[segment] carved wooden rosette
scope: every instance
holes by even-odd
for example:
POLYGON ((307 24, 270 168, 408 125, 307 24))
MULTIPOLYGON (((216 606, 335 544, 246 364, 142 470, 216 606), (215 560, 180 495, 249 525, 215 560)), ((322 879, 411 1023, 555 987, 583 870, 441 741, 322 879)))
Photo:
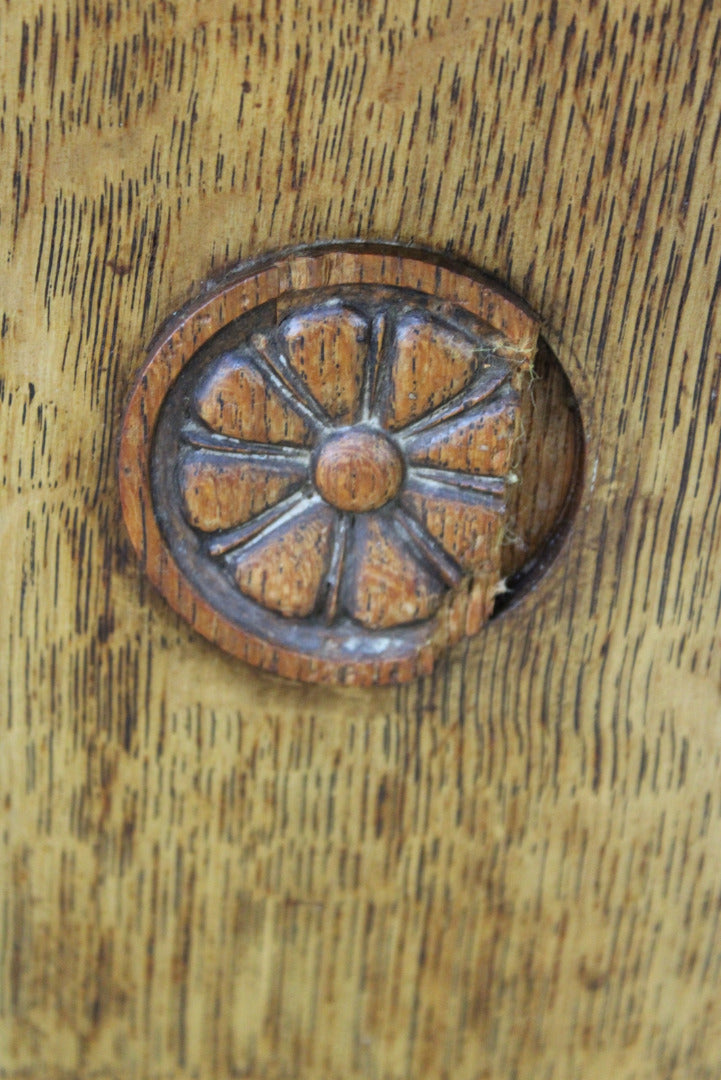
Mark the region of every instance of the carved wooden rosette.
POLYGON ((325 251, 287 256, 235 276, 173 323, 154 348, 133 392, 124 422, 121 455, 121 496, 129 533, 148 574, 172 606, 200 632, 237 656, 282 675, 308 680, 362 684, 398 682, 428 671, 440 650, 479 629, 492 613, 502 576, 501 555, 508 487, 518 455, 520 403, 537 340, 537 324, 524 308, 488 282, 419 258, 364 251, 325 251))

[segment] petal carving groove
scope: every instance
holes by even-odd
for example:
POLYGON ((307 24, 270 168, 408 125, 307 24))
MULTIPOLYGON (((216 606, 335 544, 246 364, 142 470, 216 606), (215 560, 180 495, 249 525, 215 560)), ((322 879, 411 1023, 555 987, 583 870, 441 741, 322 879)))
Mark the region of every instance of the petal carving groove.
POLYGON ((349 424, 359 419, 365 366, 369 343, 369 323, 351 309, 333 304, 289 316, 281 326, 291 365, 301 377, 310 393, 332 420, 349 424))
POLYGON ((484 567, 490 570, 498 566, 503 529, 503 504, 493 497, 448 487, 445 491, 439 486, 432 490, 410 484, 401 502, 467 573, 484 567))
POLYGON ((334 517, 333 511, 326 506, 315 504, 298 513, 290 522, 281 523, 229 557, 239 589, 261 605, 286 617, 304 618, 310 616, 318 607, 329 565, 334 517))
POLYGON ((195 394, 196 412, 212 430, 242 440, 272 444, 283 443, 294 446, 312 446, 313 433, 309 426, 291 406, 279 390, 271 385, 269 380, 247 356, 227 354, 213 363, 207 373, 200 381, 195 394))
POLYGON ((438 320, 412 314, 401 317, 396 328, 395 354, 390 368, 385 420, 389 430, 398 431, 452 399, 466 387, 484 361, 477 341, 438 320))
POLYGON ((356 518, 353 540, 353 571, 344 594, 345 604, 351 616, 367 628, 378 629, 407 624, 426 619, 436 611, 445 591, 444 585, 429 570, 424 561, 394 524, 392 519, 376 514, 356 518))
POLYGON ((242 458, 202 453, 189 454, 179 467, 179 480, 186 518, 192 526, 206 532, 210 532, 242 524, 274 505, 301 484, 307 476, 307 471, 300 466, 294 467, 282 460, 254 461, 242 458))
POLYGON ((479 475, 498 477, 506 476, 511 468, 517 411, 515 400, 517 395, 494 398, 489 402, 437 426, 427 428, 407 441, 406 448, 409 462, 418 465, 426 465, 479 475))

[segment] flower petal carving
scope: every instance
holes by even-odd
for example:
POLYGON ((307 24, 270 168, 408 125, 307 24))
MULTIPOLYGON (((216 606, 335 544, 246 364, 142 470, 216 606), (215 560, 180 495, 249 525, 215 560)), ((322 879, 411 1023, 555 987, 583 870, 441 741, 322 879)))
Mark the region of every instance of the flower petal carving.
POLYGON ((247 350, 223 354, 211 363, 195 394, 196 413, 213 430, 205 435, 190 425, 185 436, 194 449, 182 462, 180 480, 185 516, 193 528, 216 533, 209 551, 225 559, 242 594, 286 618, 307 618, 324 608, 326 621, 348 616, 370 631, 421 622, 435 613, 447 589, 458 584, 463 573, 497 568, 502 534, 504 477, 510 468, 518 395, 509 384, 509 365, 463 329, 421 309, 361 313, 355 308, 333 300, 293 311, 274 329, 253 334, 247 350), (316 486, 311 507, 300 490, 304 483, 316 486), (360 478, 388 476, 385 484, 360 484, 360 478))
POLYGON ((396 331, 395 355, 390 367, 388 393, 384 419, 389 430, 397 431, 449 401, 467 386, 484 362, 485 358, 477 340, 436 318, 430 319, 422 313, 414 313, 400 317, 396 331))
POLYGON ((518 395, 512 392, 497 396, 491 401, 435 426, 427 428, 408 440, 405 447, 409 463, 439 467, 472 474, 499 477, 507 475, 512 465, 512 451, 516 420, 518 395))
POLYGON ((311 447, 315 433, 280 387, 272 385, 269 376, 263 373, 251 355, 230 353, 223 355, 213 362, 207 374, 200 381, 195 392, 195 405, 198 415, 212 430, 237 439, 265 443, 311 447))
POLYGON ((350 308, 331 303, 289 316, 280 326, 280 332, 285 341, 291 365, 301 377, 310 393, 333 421, 349 424, 359 420, 363 379, 368 348, 369 325, 367 321, 350 308))
POLYGON ((335 515, 329 507, 319 502, 301 509, 289 521, 281 519, 268 530, 228 557, 239 589, 261 605, 287 617, 304 618, 310 616, 318 607, 327 573, 331 551, 331 540, 335 515))
POLYGON ((368 629, 379 629, 406 624, 426 619, 437 610, 445 591, 445 585, 430 572, 424 558, 393 520, 376 515, 365 515, 356 519, 353 540, 353 572, 348 581, 344 596, 344 601, 351 616, 368 629))
POLYGON ((187 456, 180 466, 179 482, 182 493, 185 516, 193 527, 208 532, 243 524, 278 502, 285 496, 299 487, 307 477, 307 469, 291 460, 256 457, 250 459, 239 456, 221 455, 198 451, 187 456))
POLYGON ((403 497, 403 505, 441 545, 446 552, 467 572, 483 568, 491 569, 497 565, 503 528, 503 503, 493 496, 462 490, 449 485, 426 485, 420 480, 409 486, 403 497))

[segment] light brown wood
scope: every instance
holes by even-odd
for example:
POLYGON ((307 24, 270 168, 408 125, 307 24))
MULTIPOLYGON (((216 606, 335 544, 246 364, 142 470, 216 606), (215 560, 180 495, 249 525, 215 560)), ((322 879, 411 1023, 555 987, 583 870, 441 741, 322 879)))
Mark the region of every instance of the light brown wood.
MULTIPOLYGON (((720 446, 719 9, 712 4, 473 0, 282 4, 9 2, 3 6, 0 234, 3 256, 0 405, 2 531, 0 926, 0 1073, 4 1080, 317 1079, 717 1080, 721 1073, 721 694, 719 474, 720 446), (390 689, 300 688, 243 666, 197 636, 146 583, 122 526, 116 478, 117 435, 131 383, 157 327, 230 263, 289 245, 360 238, 443 249, 498 278, 529 303, 570 380, 586 433, 583 486, 566 544, 534 588, 422 680, 390 689)), ((538 499, 556 499, 550 478, 539 478, 538 499)))

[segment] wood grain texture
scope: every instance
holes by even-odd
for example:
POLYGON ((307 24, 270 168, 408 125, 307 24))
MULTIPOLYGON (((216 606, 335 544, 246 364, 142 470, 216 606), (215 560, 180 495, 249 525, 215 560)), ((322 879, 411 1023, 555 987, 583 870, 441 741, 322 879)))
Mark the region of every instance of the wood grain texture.
POLYGON ((719 9, 710 3, 537 0, 364 3, 54 3, 3 4, 0 234, 3 254, 1 419, 3 564, 0 933, 0 1074, 5 1078, 256 1078, 558 1078, 562 1080, 717 1080, 721 1073, 721 849, 720 448, 719 9), (579 399, 586 438, 585 488, 564 552, 534 590, 428 677, 399 690, 357 691, 292 687, 238 665, 196 637, 145 584, 121 525, 114 465, 122 407, 153 330, 227 263, 289 244, 360 237, 446 248, 507 283, 531 304, 579 399))

